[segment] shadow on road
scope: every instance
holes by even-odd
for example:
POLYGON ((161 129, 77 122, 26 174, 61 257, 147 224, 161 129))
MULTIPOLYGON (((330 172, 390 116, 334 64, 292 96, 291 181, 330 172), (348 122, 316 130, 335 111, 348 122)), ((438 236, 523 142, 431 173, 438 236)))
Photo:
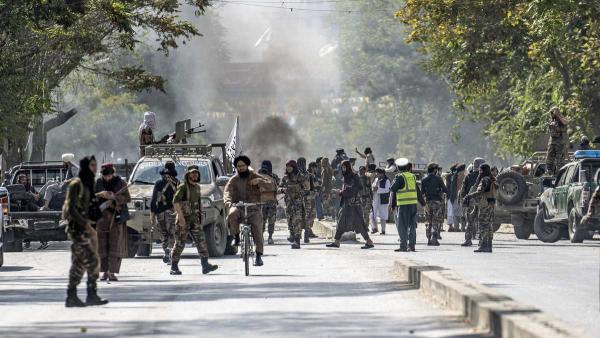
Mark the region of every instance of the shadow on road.
POLYGON ((25 271, 33 269, 33 267, 27 266, 4 266, 0 267, 0 272, 14 272, 25 271))

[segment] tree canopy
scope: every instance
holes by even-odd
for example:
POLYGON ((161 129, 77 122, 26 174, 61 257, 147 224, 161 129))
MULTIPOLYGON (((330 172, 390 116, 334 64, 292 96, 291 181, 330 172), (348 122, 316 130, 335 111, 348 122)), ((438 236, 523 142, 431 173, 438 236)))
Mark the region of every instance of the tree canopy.
POLYGON ((424 67, 446 78, 456 96, 455 105, 464 118, 482 121, 486 126, 485 131, 499 146, 499 152, 505 155, 514 153, 524 155, 532 150, 534 137, 546 133, 547 111, 556 104, 571 120, 569 133, 573 142, 585 133, 598 132, 600 124, 600 71, 600 5, 597 1, 541 0, 443 0, 406 0, 396 15, 410 30, 406 40, 417 45, 426 56, 424 67))

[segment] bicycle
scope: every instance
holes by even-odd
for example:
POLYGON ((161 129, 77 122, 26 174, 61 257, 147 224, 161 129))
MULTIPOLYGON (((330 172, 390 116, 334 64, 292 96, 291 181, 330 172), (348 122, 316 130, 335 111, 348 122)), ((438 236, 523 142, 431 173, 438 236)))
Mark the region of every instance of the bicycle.
POLYGON ((262 207, 265 203, 250 203, 238 202, 240 203, 233 204, 232 207, 238 207, 242 215, 242 221, 240 224, 241 229, 240 233, 240 237, 241 257, 244 262, 245 268, 245 275, 249 277, 250 271, 250 258, 252 258, 252 263, 254 264, 255 251, 254 250, 254 242, 251 233, 251 226, 248 222, 247 216, 248 214, 248 208, 255 207, 262 207))

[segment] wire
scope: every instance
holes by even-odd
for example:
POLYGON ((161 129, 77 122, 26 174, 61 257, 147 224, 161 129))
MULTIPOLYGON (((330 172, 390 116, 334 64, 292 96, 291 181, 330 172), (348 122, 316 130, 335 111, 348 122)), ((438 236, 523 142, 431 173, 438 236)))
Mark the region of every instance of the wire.
MULTIPOLYGON (((278 2, 283 4, 280 6, 269 5, 257 3, 250 3, 241 1, 229 0, 213 0, 213 2, 217 2, 225 4, 229 4, 240 5, 244 6, 265 8, 282 9, 288 10, 292 12, 295 11, 323 12, 353 13, 362 13, 362 11, 356 10, 347 10, 325 9, 308 8, 288 7, 283 5, 286 1, 278 2)), ((387 10, 376 10, 374 11, 387 12, 387 10)), ((360 1, 358 0, 351 0, 354 1, 360 1)), ((326 1, 322 0, 320 1, 326 1)), ((329 1, 335 1, 331 0, 329 1)))

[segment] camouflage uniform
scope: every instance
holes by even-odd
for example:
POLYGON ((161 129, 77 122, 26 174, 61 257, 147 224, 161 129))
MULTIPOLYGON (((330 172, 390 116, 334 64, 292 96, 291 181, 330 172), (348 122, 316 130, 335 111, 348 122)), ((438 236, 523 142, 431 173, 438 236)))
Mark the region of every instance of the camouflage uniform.
POLYGON ((550 133, 550 137, 548 145, 548 150, 546 160, 547 171, 553 175, 564 165, 565 158, 567 157, 567 145, 568 143, 567 126, 563 124, 557 119, 553 118, 548 124, 550 133))
POLYGON ((166 211, 158 214, 157 213, 156 217, 159 229, 163 238, 162 243, 162 247, 163 251, 167 254, 172 250, 175 244, 175 240, 174 235, 176 231, 176 224, 175 226, 176 218, 176 212, 169 210, 166 211))
POLYGON ((593 194, 589 203, 587 214, 585 216, 583 220, 582 218, 582 224, 586 224, 587 221, 592 218, 597 217, 598 217, 600 203, 600 186, 598 186, 593 194))
POLYGON ((496 201, 495 197, 496 191, 496 184, 493 178, 486 176, 481 179, 478 185, 476 191, 469 194, 468 197, 474 200, 477 205, 477 211, 478 209, 477 217, 480 235, 479 248, 477 251, 492 251, 493 230, 494 214, 495 205, 496 201))
MULTIPOLYGON (((272 201, 268 200, 263 208, 263 221, 267 224, 266 228, 263 223, 263 231, 267 230, 270 237, 274 233, 276 220, 277 208, 277 201, 272 201)), ((264 174, 272 179, 272 183, 276 186, 278 186, 280 182, 279 177, 275 174, 264 174)))
POLYGON ((83 184, 79 178, 75 178, 69 184, 67 191, 66 199, 63 210, 63 218, 68 220, 67 231, 71 240, 72 263, 69 274, 69 289, 75 289, 81 281, 83 275, 87 272, 88 278, 87 285, 89 289, 96 289, 99 276, 100 261, 97 248, 97 236, 96 231, 88 224, 91 222, 89 214, 89 208, 92 196, 90 191, 83 184))
POLYGON ((304 198, 305 220, 305 229, 312 233, 312 229, 316 215, 316 198, 318 186, 317 184, 315 174, 309 173, 306 177, 309 188, 304 198))
POLYGON ((280 187, 285 189, 285 196, 286 212, 288 223, 288 227, 293 238, 300 238, 305 216, 304 201, 304 196, 308 190, 306 176, 302 175, 299 172, 294 174, 287 174, 283 178, 280 184, 280 187))
POLYGON ((359 176, 361 183, 360 197, 363 216, 364 221, 366 225, 370 224, 370 216, 372 211, 373 199, 373 192, 371 186, 371 181, 369 177, 365 175, 366 176, 359 176))
POLYGON ((188 234, 189 232, 193 239, 200 257, 205 258, 209 257, 205 236, 201 222, 201 192, 200 185, 196 183, 189 183, 187 177, 178 187, 174 197, 173 203, 181 205, 186 225, 181 227, 178 219, 175 234, 175 245, 172 254, 172 262, 175 264, 179 262, 182 253, 184 249, 188 234))
POLYGON ((428 239, 433 237, 437 238, 437 236, 440 232, 440 228, 444 220, 444 203, 440 201, 435 200, 431 200, 426 202, 425 212, 427 221, 426 228, 426 235, 428 239))

